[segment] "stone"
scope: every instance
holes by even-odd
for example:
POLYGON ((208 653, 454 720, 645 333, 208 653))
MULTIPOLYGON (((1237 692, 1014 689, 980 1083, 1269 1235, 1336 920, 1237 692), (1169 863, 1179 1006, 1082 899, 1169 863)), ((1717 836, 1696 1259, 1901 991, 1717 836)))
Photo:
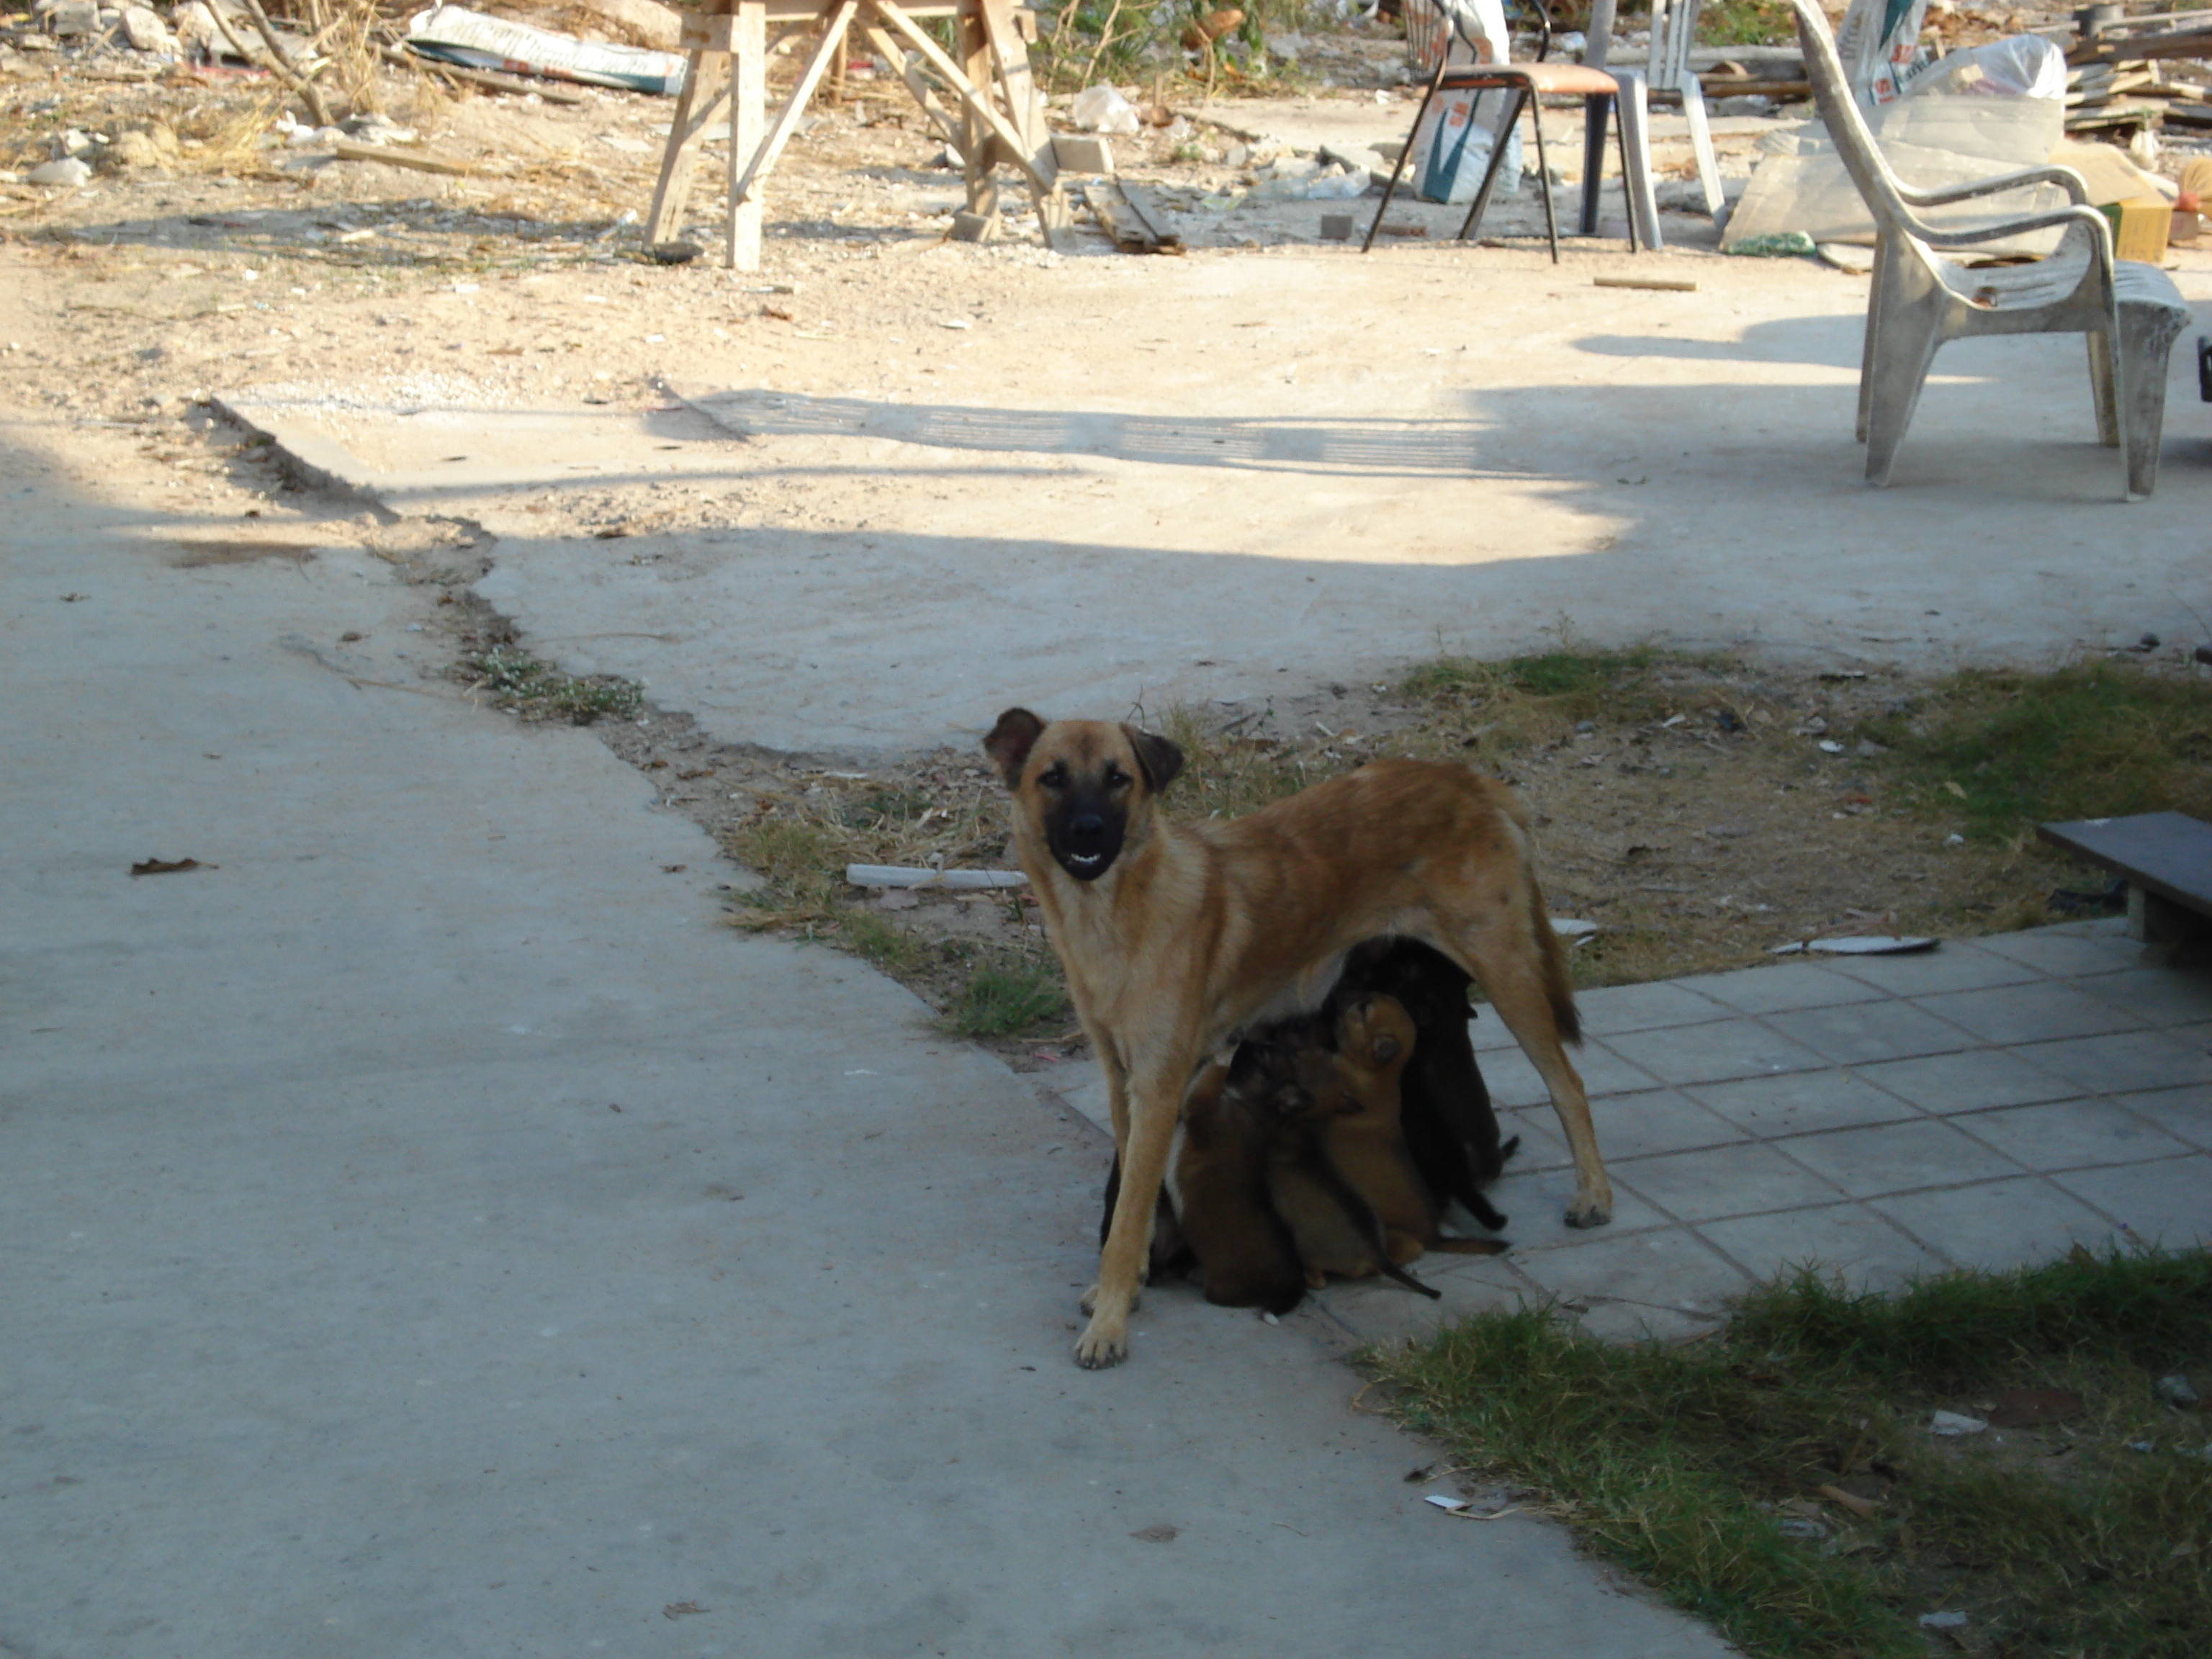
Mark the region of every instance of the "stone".
POLYGON ((165 21, 149 8, 143 5, 131 5, 123 8, 121 21, 126 36, 134 50, 173 56, 176 50, 176 41, 165 21))
POLYGON ((58 37, 82 36, 96 33, 100 30, 99 7, 81 0, 64 0, 46 10, 43 21, 46 32, 58 37))
POLYGON ((152 167, 160 165, 163 158, 154 139, 145 131, 133 130, 119 133, 107 147, 102 160, 105 166, 112 170, 152 167))
POLYGON ((1052 144, 1055 162, 1060 170, 1077 174, 1109 175, 1115 173, 1110 142, 1102 136, 1063 133, 1053 135, 1052 144))
POLYGON ((27 182, 34 185, 52 185, 71 188, 81 187, 92 178, 92 169, 85 161, 75 157, 69 157, 33 168, 26 176, 27 182))

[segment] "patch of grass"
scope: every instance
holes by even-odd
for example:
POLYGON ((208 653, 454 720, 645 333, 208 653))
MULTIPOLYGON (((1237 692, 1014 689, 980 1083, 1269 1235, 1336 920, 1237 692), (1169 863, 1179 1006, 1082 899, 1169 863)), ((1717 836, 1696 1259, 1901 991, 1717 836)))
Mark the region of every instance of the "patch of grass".
POLYGON ((1443 726, 1472 729, 1468 738, 1504 753, 1550 739, 1580 720, 1605 714, 1619 721, 1648 718, 1663 698, 1654 672, 1664 664, 1692 665, 1695 660, 1646 646, 1614 650, 1583 647, 1565 640, 1557 650, 1494 662, 1445 655, 1413 668, 1401 683, 1401 695, 1428 703, 1443 726))
POLYGON ((568 676, 516 647, 501 646, 465 658, 462 668, 474 686, 490 691, 495 707, 512 711, 527 720, 564 720, 575 725, 588 725, 604 716, 635 720, 643 707, 642 690, 636 683, 611 676, 568 676))
POLYGON ((1012 1036, 1048 1020, 1065 1020, 1070 1006, 1065 987, 1056 970, 1040 964, 981 965, 969 976, 944 1016, 945 1028, 957 1036, 978 1038, 1012 1036))
POLYGON ((1800 1659, 1900 1659, 1929 1652, 1919 1614, 1964 1610, 1966 1650, 1996 1656, 2128 1655, 2133 1659, 2192 1659, 2212 1646, 2212 1419, 2163 1404, 2152 1386, 2164 1374, 2212 1363, 2212 1255, 2076 1252, 2045 1268, 1931 1279, 1894 1297, 1844 1294, 1809 1269, 1747 1297, 1726 1330, 1695 1346, 1604 1345, 1540 1308, 1476 1316, 1427 1345, 1370 1355, 1410 1424, 1445 1437, 1461 1462, 1504 1476, 1580 1527, 1594 1546, 1755 1655, 1800 1659), (1996 1390, 2029 1387, 2071 1390, 2082 1408, 2070 1421, 1948 1442, 1926 1432, 1931 1408, 1988 1413, 1996 1390), (1822 1487, 1851 1493, 1870 1514, 1822 1494, 1822 1487))
POLYGON ((1789 8, 1777 0, 1722 0, 1700 9, 1697 37, 1702 44, 1715 46, 1733 46, 1791 43, 1796 39, 1794 17, 1789 8))
POLYGON ((2016 836, 2038 822, 2172 810, 2212 817, 2212 687, 2193 668, 2103 660, 2045 672, 1969 669, 1937 685, 1915 710, 1869 725, 1865 734, 1892 749, 1881 768, 1911 787, 1922 806, 1958 815, 1970 840, 1995 841, 2016 836))
POLYGON ((865 911, 854 911, 839 919, 837 932, 840 943, 884 971, 897 975, 916 973, 936 952, 926 939, 896 927, 878 916, 865 911))

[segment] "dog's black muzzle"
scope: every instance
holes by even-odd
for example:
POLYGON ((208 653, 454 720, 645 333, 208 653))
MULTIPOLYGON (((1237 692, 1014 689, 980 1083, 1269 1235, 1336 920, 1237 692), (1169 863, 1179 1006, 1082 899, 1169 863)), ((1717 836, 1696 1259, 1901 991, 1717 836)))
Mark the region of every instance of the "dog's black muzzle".
POLYGON ((1124 814, 1109 801, 1078 797, 1069 799, 1048 823, 1048 846, 1056 861, 1075 879, 1086 882, 1096 879, 1109 868, 1121 849, 1125 831, 1124 814))

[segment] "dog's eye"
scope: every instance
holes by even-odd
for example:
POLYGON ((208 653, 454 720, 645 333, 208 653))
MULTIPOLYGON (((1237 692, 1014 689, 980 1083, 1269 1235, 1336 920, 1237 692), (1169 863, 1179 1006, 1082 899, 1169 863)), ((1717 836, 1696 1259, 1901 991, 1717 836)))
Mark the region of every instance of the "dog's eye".
POLYGON ((1055 763, 1039 776, 1037 781, 1042 787, 1053 789, 1060 789, 1066 787, 1067 781, 1067 773, 1064 764, 1055 763))
POLYGON ((1109 764, 1104 775, 1105 782, 1109 788, 1121 788, 1132 783, 1131 776, 1117 765, 1109 764))

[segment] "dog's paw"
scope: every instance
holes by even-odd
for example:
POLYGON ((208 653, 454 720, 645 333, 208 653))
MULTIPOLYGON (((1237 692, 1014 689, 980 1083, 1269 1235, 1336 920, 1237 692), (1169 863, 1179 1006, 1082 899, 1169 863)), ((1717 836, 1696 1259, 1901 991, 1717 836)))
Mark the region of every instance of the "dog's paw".
POLYGON ((1079 1299, 1079 1310, 1087 1316, 1094 1312, 1099 1291, 1099 1286, 1095 1283, 1082 1293, 1079 1299))
POLYGON ((1588 1229, 1607 1224, 1612 1219, 1612 1200, 1609 1190, 1601 1194, 1577 1194, 1566 1208, 1565 1218, 1566 1226, 1577 1229, 1588 1229))
POLYGON ((1128 1350, 1126 1323, 1102 1322, 1095 1317, 1079 1337, 1074 1347, 1074 1359, 1079 1367, 1088 1370, 1103 1370, 1119 1364, 1127 1358, 1128 1350))

